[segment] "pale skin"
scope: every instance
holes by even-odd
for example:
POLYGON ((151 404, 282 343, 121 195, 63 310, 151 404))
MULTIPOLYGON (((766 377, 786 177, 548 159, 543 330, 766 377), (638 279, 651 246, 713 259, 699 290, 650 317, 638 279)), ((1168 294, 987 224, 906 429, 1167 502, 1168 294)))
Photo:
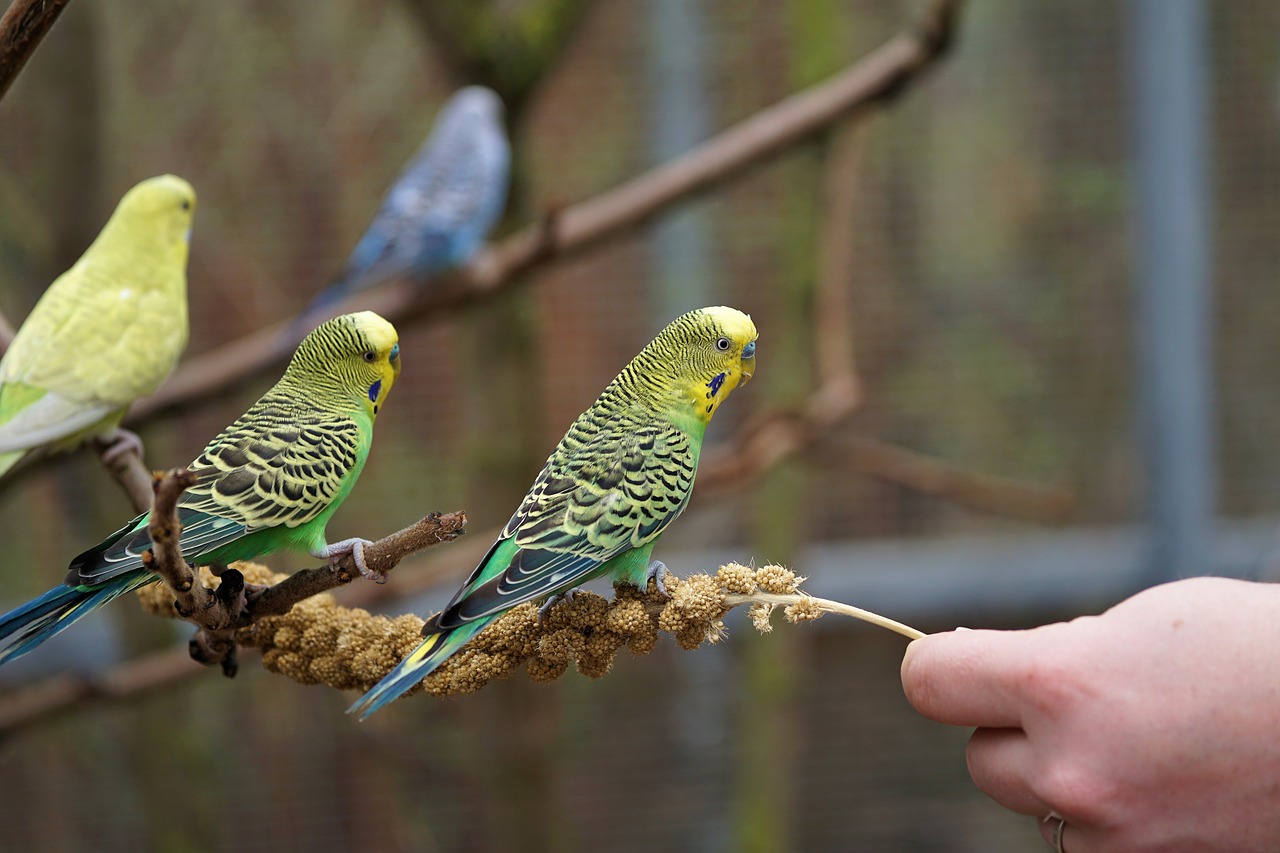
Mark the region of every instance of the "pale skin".
POLYGON ((958 630, 913 641, 901 666, 907 700, 924 716, 943 723, 976 728, 967 750, 968 768, 976 785, 1004 807, 1036 819, 1047 842, 1061 816, 1066 822, 1061 841, 1065 853, 1280 850, 1280 585, 1198 577, 1145 590, 1103 613, 1025 631, 958 630))

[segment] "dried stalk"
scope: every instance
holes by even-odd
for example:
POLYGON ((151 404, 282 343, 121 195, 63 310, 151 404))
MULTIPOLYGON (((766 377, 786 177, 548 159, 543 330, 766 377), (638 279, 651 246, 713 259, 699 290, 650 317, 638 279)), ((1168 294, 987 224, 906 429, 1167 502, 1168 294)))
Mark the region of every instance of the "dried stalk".
MULTIPOLYGON (((612 602, 587 591, 554 605, 543 619, 532 601, 511 609, 428 676, 419 689, 433 695, 469 694, 525 665, 532 681, 550 681, 562 675, 573 662, 580 673, 595 678, 608 673, 617 652, 624 647, 641 656, 656 647, 659 630, 673 635, 680 646, 689 650, 724 637, 723 617, 735 606, 750 604, 753 624, 767 632, 769 612, 781 604, 789 622, 808 621, 831 611, 853 616, 915 639, 923 634, 909 627, 859 609, 802 595, 794 572, 775 565, 756 569, 729 563, 714 576, 696 575, 683 579, 668 577, 669 599, 626 585, 617 586, 612 602)), ((392 619, 338 606, 329 596, 306 601, 307 611, 260 623, 248 640, 263 650, 263 666, 305 684, 320 683, 339 689, 368 690, 420 643, 423 620, 410 614, 392 619)))
MULTIPOLYGON (((625 646, 638 656, 656 648, 659 631, 671 634, 682 648, 691 649, 724 638, 723 617, 734 608, 747 605, 755 628, 769 632, 769 615, 780 606, 789 622, 810 621, 827 612, 851 616, 914 639, 923 635, 911 627, 849 605, 809 596, 798 590, 802 579, 779 565, 755 569, 730 563, 713 575, 667 578, 670 598, 620 585, 612 602, 586 591, 553 607, 543 622, 533 602, 514 608, 463 648, 425 681, 421 689, 434 695, 468 694, 526 664, 530 679, 550 681, 565 673, 572 662, 580 673, 592 678, 606 675, 617 652, 625 646)), ((410 614, 391 619, 337 604, 330 594, 309 597, 285 615, 264 618, 236 633, 237 644, 262 649, 264 667, 305 684, 321 683, 343 690, 367 690, 420 642, 423 620, 410 614)), ((123 664, 101 677, 59 677, 26 689, 0 705, 0 738, 90 702, 123 699, 185 679, 202 670, 190 666, 180 652, 163 651, 123 664)), ((246 577, 265 583, 284 579, 262 565, 241 564, 246 577)), ((176 610, 153 597, 145 603, 152 612, 177 618, 176 610)))
POLYGON ((899 622, 864 609, 830 600, 797 593, 785 594, 776 594, 757 592, 752 594, 724 596, 724 604, 728 609, 742 605, 755 606, 760 605, 790 607, 798 605, 807 610, 815 609, 819 612, 828 612, 848 616, 897 633, 912 640, 926 636, 923 632, 899 622))

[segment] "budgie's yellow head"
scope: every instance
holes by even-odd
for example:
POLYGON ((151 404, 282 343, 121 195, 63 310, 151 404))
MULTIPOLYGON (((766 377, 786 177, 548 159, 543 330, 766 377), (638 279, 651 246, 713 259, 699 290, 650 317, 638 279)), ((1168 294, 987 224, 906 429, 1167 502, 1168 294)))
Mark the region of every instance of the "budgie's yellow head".
POLYGON ((704 424, 709 421, 720 404, 737 386, 748 381, 754 373, 757 330, 749 315, 729 307, 718 306, 694 310, 680 316, 666 327, 632 363, 619 379, 658 391, 669 398, 673 395, 672 403, 704 424))
POLYGON ((343 398, 357 398, 371 415, 377 415, 400 371, 401 365, 397 332, 390 323, 374 312, 366 311, 338 316, 327 321, 308 334, 299 346, 286 372, 286 380, 291 380, 302 387, 318 390, 322 388, 339 390, 343 398))
POLYGON ((132 241, 155 240, 168 251, 181 253, 184 264, 189 242, 196 202, 195 191, 188 182, 177 176, 166 174, 145 180, 132 187, 122 198, 107 227, 126 233, 132 241))

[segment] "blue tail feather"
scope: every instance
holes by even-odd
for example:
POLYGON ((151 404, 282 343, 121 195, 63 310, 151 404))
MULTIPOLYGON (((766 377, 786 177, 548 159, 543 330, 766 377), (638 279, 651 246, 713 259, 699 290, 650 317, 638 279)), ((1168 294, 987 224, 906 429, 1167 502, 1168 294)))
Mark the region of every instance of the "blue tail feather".
POLYGON ((137 571, 120 576, 107 583, 91 587, 59 586, 0 617, 0 664, 25 654, 85 616, 119 596, 156 579, 151 572, 137 571))
POLYGON ((361 721, 401 696, 427 677, 471 639, 497 618, 492 617, 469 623, 456 629, 430 634, 386 676, 346 710, 348 714, 357 713, 361 721))

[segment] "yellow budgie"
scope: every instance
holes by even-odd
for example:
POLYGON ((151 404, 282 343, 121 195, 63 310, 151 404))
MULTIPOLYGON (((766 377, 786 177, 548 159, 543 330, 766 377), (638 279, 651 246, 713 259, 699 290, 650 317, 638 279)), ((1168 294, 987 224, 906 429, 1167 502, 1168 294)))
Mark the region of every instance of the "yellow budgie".
POLYGON ((53 282, 24 322, 0 362, 0 476, 31 452, 67 450, 92 437, 119 443, 112 451, 138 445, 136 437, 118 427, 131 402, 154 391, 173 369, 188 340, 186 269, 191 225, 196 201, 193 187, 177 176, 164 175, 144 180, 126 193, 107 223, 77 263, 53 282))

